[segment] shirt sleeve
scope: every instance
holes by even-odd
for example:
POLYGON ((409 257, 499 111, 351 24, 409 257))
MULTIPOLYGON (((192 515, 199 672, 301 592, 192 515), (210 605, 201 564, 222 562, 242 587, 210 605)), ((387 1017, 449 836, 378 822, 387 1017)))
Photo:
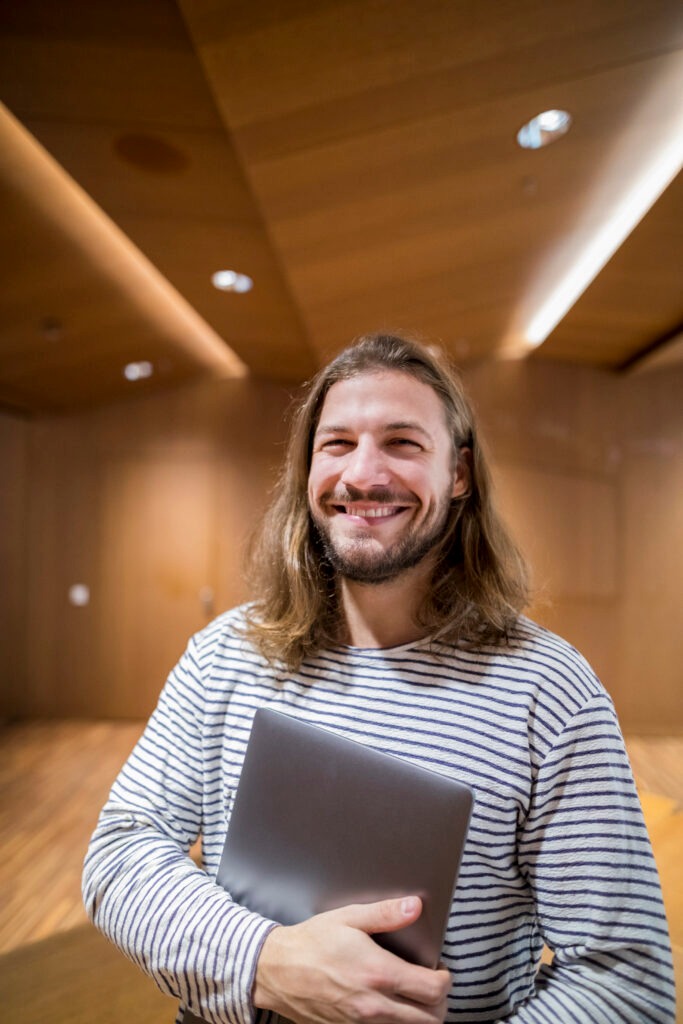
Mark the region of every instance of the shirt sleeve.
POLYGON ((142 737, 115 782, 91 840, 84 865, 83 892, 85 907, 93 923, 164 991, 213 1024, 253 1024, 255 1013, 250 996, 260 948, 274 924, 240 906, 187 856, 189 849, 202 830, 202 725, 204 701, 202 679, 196 646, 193 640, 168 680, 142 737))
POLYGON ((657 871, 625 749, 611 701, 605 692, 592 698, 569 722, 544 760, 536 780, 532 803, 519 838, 519 860, 521 869, 535 897, 538 930, 554 956, 552 964, 540 967, 534 994, 505 1019, 506 1024, 551 1024, 569 1020, 578 1024, 673 1024, 675 1013, 671 949, 657 871))

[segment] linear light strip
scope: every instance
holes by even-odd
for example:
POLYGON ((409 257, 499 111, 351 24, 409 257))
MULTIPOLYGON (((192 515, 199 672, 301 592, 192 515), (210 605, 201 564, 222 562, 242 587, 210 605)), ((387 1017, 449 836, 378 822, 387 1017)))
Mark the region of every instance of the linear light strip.
POLYGON ((659 152, 656 159, 616 206, 611 215, 532 319, 524 333, 527 342, 532 348, 542 344, 653 205, 683 166, 683 124, 668 145, 659 152))
POLYGON ((0 102, 0 173, 100 270, 162 335, 219 375, 241 377, 247 374, 246 366, 225 342, 126 235, 13 115, 0 102))

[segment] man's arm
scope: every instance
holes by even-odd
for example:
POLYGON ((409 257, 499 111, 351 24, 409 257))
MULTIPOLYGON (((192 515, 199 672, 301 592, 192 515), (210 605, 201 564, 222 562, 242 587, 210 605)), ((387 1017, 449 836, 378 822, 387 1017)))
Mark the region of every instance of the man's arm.
POLYGON ((519 839, 519 864, 535 897, 539 932, 555 954, 553 964, 540 969, 534 995, 505 1019, 505 1024, 554 1024, 565 1020, 577 1024, 673 1024, 675 1012, 670 944, 657 872, 625 750, 611 702, 605 693, 592 698, 557 737, 539 772, 529 813, 519 839))
MULTIPOLYGON (((84 866, 83 893, 86 910, 97 927, 166 992, 210 1022, 250 1024, 254 1017, 251 993, 256 962, 262 943, 275 924, 241 907, 186 855, 202 829, 203 777, 202 736, 205 696, 201 667, 202 655, 193 641, 170 677, 141 739, 116 781, 92 838, 84 866)), ((215 793, 215 800, 222 803, 223 793, 215 793)))
POLYGON ((142 737, 116 781, 92 838, 84 866, 83 891, 85 906, 95 925, 166 992, 205 1020, 219 1024, 252 1024, 258 1007, 275 1004, 293 1020, 340 1022, 373 1018, 379 1004, 387 1024, 438 1024, 443 1020, 449 975, 405 963, 373 942, 368 934, 407 926, 420 915, 420 899, 409 902, 407 913, 396 900, 330 912, 290 928, 280 927, 234 903, 228 894, 190 860, 186 853, 202 829, 204 685, 200 666, 201 656, 193 642, 171 675, 142 737))
POLYGON ((434 970, 410 964, 376 944, 370 937, 373 933, 399 930, 415 921, 422 910, 419 898, 411 897, 343 908, 319 915, 298 925, 273 929, 265 940, 256 971, 253 1000, 256 1007, 274 1010, 297 1024, 351 1024, 355 1022, 386 1022, 390 1024, 442 1024, 447 1010, 446 998, 450 985, 450 974, 444 969, 434 970))

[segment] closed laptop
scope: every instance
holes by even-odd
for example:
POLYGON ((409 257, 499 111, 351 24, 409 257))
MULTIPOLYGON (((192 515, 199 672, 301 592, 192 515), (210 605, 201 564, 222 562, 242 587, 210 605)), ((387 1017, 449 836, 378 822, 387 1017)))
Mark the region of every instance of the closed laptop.
MULTIPOLYGON (((284 925, 294 924, 322 912, 353 903, 365 903, 405 895, 419 895, 424 903, 420 919, 401 931, 372 936, 380 944, 409 961, 433 968, 438 964, 473 805, 473 791, 459 781, 267 706, 256 711, 235 799, 217 880, 238 903, 284 925)), ((183 1024, 200 1020, 187 1011, 183 1024)))

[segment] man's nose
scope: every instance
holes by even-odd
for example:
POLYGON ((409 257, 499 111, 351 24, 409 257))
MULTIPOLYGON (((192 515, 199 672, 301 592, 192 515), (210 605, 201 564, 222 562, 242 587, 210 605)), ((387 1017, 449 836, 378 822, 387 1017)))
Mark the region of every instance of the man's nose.
POLYGON ((373 487, 387 486, 390 481, 390 474, 384 453, 374 442, 361 440, 347 457, 341 477, 341 482, 357 489, 368 490, 373 487))

